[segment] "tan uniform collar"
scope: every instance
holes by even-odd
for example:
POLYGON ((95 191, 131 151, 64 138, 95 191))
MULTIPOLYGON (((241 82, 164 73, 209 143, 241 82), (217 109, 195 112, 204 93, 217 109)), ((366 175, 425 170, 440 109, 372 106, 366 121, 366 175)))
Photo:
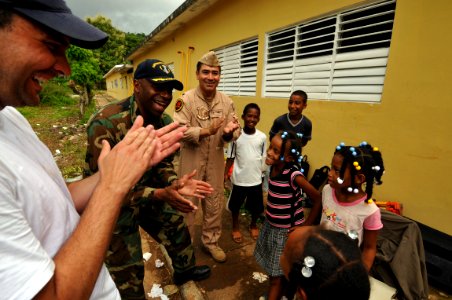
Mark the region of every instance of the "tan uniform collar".
POLYGON ((212 99, 206 99, 203 94, 199 86, 199 84, 196 89, 196 93, 199 98, 205 102, 209 104, 211 104, 215 98, 217 91, 215 91, 215 93, 212 99))

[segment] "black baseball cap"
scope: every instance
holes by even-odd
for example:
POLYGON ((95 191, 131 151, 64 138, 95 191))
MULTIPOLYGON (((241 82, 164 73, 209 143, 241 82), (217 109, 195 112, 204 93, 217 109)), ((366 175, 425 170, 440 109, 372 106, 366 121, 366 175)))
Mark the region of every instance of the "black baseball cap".
POLYGON ((104 32, 95 27, 76 16, 72 14, 72 12, 63 0, 0 0, 0 5, 4 5, 24 16, 69 38, 71 44, 84 48, 93 49, 103 46, 108 39, 108 35, 104 32))
POLYGON ((174 88, 179 91, 183 90, 183 84, 179 81, 175 79, 173 74, 169 67, 165 65, 162 61, 155 59, 147 59, 139 64, 136 69, 134 75, 134 79, 147 79, 156 84, 171 83, 174 88))

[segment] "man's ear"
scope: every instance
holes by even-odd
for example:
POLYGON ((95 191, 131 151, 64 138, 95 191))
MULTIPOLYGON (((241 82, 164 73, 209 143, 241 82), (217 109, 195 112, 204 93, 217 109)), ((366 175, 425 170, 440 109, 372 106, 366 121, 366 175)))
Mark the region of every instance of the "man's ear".
POLYGON ((134 89, 134 93, 139 93, 139 86, 140 84, 138 80, 134 79, 133 82, 134 89))

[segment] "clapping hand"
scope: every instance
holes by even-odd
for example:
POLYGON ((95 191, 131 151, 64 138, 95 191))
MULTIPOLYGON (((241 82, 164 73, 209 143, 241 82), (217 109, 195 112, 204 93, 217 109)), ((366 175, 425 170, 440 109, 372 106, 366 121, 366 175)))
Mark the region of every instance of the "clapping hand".
POLYGON ((156 131, 156 137, 157 141, 156 150, 149 161, 149 168, 156 165, 166 157, 171 154, 175 152, 180 146, 179 140, 183 137, 184 132, 187 130, 187 126, 179 126, 179 122, 174 122, 164 127, 163 127, 156 131))
POLYGON ((212 187, 209 183, 199 180, 193 179, 197 172, 198 171, 194 170, 190 173, 184 175, 181 179, 177 180, 178 189, 177 190, 181 195, 200 198, 203 199, 206 195, 210 194, 214 191, 212 187))
POLYGON ((216 134, 223 124, 225 119, 226 118, 222 117, 220 118, 216 118, 212 119, 212 121, 208 129, 209 130, 209 134, 212 135, 216 134))
POLYGON ((180 179, 174 181, 169 187, 165 188, 166 193, 166 197, 163 199, 166 201, 174 208, 184 213, 191 212, 198 208, 189 200, 182 196, 192 197, 196 197, 202 199, 207 195, 213 192, 213 189, 210 184, 200 180, 192 179, 196 174, 196 169, 190 173, 185 175, 180 179))
POLYGON ((224 135, 230 135, 236 130, 240 127, 238 120, 234 115, 234 117, 232 121, 231 121, 224 127, 223 132, 224 135))
POLYGON ((98 161, 100 176, 100 181, 107 185, 113 190, 123 193, 128 192, 133 185, 138 181, 147 169, 146 163, 154 156, 159 144, 158 140, 156 137, 157 133, 152 126, 143 127, 143 117, 138 117, 131 129, 126 135, 125 138, 112 149, 107 141, 102 141, 103 147, 98 161))

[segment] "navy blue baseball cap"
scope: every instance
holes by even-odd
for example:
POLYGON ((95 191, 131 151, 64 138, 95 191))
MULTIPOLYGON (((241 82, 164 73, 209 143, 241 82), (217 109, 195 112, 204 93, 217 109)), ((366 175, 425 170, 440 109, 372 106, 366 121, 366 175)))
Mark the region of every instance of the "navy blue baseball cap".
POLYGON ((4 5, 24 16, 69 38, 71 44, 84 48, 91 49, 99 48, 105 44, 108 39, 108 35, 102 31, 76 16, 72 14, 72 12, 63 0, 0 0, 0 5, 4 5))
POLYGON ((171 70, 162 61, 155 59, 147 59, 139 64, 136 69, 134 75, 134 79, 142 79, 144 78, 149 80, 153 83, 158 84, 168 83, 172 85, 174 89, 181 91, 183 88, 183 84, 175 78, 171 70))

